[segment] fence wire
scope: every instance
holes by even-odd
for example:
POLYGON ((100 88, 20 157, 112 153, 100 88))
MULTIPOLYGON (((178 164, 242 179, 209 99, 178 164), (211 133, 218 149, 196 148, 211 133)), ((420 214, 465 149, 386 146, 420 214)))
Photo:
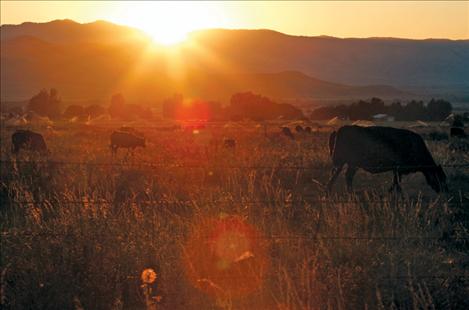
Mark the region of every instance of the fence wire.
MULTIPOLYGON (((244 165, 213 165, 213 166, 206 164, 183 164, 163 165, 150 162, 129 163, 121 162, 83 162, 61 161, 28 161, 6 160, 1 160, 0 164, 42 164, 70 166, 107 166, 130 167, 145 167, 167 169, 175 169, 179 168, 186 169, 253 169, 251 170, 260 169, 283 170, 324 170, 330 168, 330 166, 323 167, 299 165, 287 166, 280 166, 244 165)), ((367 166, 362 168, 373 169, 409 169, 430 168, 434 168, 434 165, 404 165, 400 166, 367 166)), ((465 163, 463 164, 442 164, 442 168, 469 168, 469 163, 465 163)))

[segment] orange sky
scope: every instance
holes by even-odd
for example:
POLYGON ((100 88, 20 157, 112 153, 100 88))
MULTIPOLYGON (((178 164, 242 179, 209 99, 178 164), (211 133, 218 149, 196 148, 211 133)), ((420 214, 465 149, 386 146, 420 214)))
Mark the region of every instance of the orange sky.
POLYGON ((343 2, 339 1, 279 2, 158 2, 144 1, 138 2, 86 1, 9 1, 1 0, 1 24, 17 24, 26 21, 42 22, 57 19, 71 19, 81 22, 89 22, 99 19, 107 20, 140 28, 150 34, 158 41, 165 43, 182 40, 187 32, 203 28, 267 28, 294 35, 327 35, 341 37, 384 37, 469 39, 469 1, 399 1, 395 2, 371 1, 364 2, 358 1, 343 2))

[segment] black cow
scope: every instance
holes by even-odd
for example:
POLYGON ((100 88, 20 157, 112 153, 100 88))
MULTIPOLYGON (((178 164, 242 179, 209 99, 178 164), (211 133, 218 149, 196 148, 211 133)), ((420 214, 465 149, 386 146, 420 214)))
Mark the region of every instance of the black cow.
POLYGON ((302 126, 301 125, 297 125, 295 128, 296 132, 298 133, 302 133, 304 130, 302 126))
POLYGON ((117 153, 118 148, 125 148, 134 150, 137 147, 144 147, 146 146, 145 142, 145 138, 141 135, 126 131, 114 131, 111 135, 110 140, 111 138, 111 143, 110 147, 113 154, 117 153))
POLYGON ((418 172, 423 172, 427 182, 436 192, 447 191, 446 176, 441 166, 437 166, 420 135, 408 130, 376 126, 369 127, 351 126, 343 126, 338 131, 331 134, 329 140, 329 146, 333 164, 331 175, 327 188, 329 192, 343 167, 347 163, 347 170, 345 174, 348 191, 352 191, 352 181, 357 169, 361 168, 371 173, 379 173, 389 171, 394 173, 392 189, 400 190, 400 183, 402 175, 418 172))
POLYGON ((312 131, 311 127, 307 126, 308 127, 305 127, 304 131, 308 134, 310 134, 312 131))
POLYGON ((283 134, 293 140, 294 138, 293 134, 289 127, 281 127, 282 131, 283 134))
POLYGON ((33 151, 37 152, 41 154, 48 154, 49 152, 46 145, 45 141, 42 135, 38 133, 28 130, 18 130, 13 133, 11 138, 12 140, 12 153, 16 154, 22 149, 33 151))

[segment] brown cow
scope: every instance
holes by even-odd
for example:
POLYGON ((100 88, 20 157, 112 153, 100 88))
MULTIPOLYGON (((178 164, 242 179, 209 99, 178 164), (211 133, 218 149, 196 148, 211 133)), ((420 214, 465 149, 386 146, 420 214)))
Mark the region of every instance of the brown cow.
POLYGON ((18 130, 13 133, 11 138, 12 140, 12 153, 16 154, 22 149, 33 151, 43 154, 48 154, 49 152, 47 146, 43 137, 41 134, 28 130, 18 130))

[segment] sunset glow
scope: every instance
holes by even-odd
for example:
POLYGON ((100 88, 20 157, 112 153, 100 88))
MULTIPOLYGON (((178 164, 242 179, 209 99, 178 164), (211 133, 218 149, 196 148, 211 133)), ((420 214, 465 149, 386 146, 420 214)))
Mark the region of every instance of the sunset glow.
POLYGON ((128 25, 141 29, 153 38, 155 42, 166 45, 170 45, 184 41, 187 37, 187 33, 200 29, 215 27, 221 27, 226 25, 225 13, 222 7, 205 8, 195 3, 189 3, 179 2, 175 3, 157 2, 142 2, 128 7, 118 6, 113 7, 109 15, 108 19, 116 23, 128 25))
POLYGON ((0 309, 309 309, 428 308, 469 309, 467 294, 467 261, 463 254, 468 249, 469 155, 469 1, 413 0, 330 1, 186 0, 72 0, 0 0, 0 231, 2 250, 0 257, 0 309))

